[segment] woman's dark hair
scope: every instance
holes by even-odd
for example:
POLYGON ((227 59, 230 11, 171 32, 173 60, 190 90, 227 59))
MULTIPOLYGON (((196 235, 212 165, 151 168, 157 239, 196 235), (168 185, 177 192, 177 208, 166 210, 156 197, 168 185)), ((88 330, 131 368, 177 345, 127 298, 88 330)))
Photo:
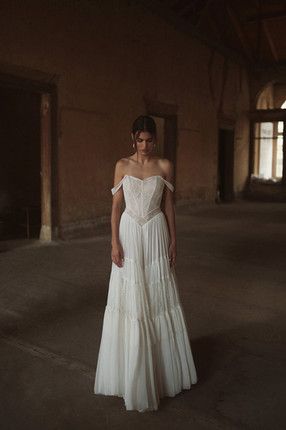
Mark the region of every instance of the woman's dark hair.
POLYGON ((156 136, 156 124, 152 117, 148 116, 140 115, 134 122, 132 128, 132 132, 135 137, 135 138, 143 131, 148 132, 154 136, 155 138, 156 136))

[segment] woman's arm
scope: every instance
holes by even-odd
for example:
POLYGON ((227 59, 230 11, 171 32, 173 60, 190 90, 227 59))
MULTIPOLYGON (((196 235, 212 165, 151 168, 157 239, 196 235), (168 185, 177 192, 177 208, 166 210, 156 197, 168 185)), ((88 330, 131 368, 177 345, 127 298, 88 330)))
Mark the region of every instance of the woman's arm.
MULTIPOLYGON (((122 186, 113 196, 112 206, 111 213, 111 233, 112 237, 111 242, 111 258, 114 263, 119 267, 123 267, 123 262, 124 256, 123 249, 119 239, 119 225, 121 214, 123 199, 124 200, 122 186)), ((116 163, 114 177, 114 186, 119 183, 123 176, 123 172, 122 168, 123 168, 121 160, 116 163)))
MULTIPOLYGON (((170 239, 169 248, 169 257, 171 266, 174 266, 176 261, 176 230, 175 219, 174 200, 174 196, 173 198, 174 193, 166 187, 164 195, 163 205, 162 209, 166 217, 169 230, 170 239)), ((164 160, 164 167, 165 179, 172 184, 174 180, 174 170, 172 162, 168 160, 164 160)))

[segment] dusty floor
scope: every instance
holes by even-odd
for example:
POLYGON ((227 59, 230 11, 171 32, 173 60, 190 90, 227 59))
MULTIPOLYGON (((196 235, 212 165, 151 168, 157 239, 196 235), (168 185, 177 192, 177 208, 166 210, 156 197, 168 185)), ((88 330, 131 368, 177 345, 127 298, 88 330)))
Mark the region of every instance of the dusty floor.
POLYGON ((180 210, 177 216, 178 244, 177 273, 180 293, 189 325, 191 343, 199 380, 197 384, 174 397, 161 399, 159 411, 143 413, 132 411, 126 412, 123 398, 93 395, 93 384, 110 268, 110 238, 105 235, 89 240, 78 240, 41 245, 36 242, 0 243, 0 317, 2 333, 0 340, 1 391, 0 414, 2 430, 40 430, 141 429, 261 429, 278 430, 286 428, 286 373, 285 369, 286 301, 285 295, 286 275, 286 204, 250 203, 244 202, 204 209, 180 210))

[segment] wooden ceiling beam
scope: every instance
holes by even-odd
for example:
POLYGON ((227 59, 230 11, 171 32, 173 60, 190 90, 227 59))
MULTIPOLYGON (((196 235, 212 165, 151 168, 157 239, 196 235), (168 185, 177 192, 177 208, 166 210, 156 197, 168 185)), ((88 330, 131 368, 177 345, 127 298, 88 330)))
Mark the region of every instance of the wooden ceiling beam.
POLYGON ((172 7, 173 11, 174 9, 178 15, 184 19, 189 19, 192 23, 192 24, 196 23, 197 24, 200 19, 202 11, 207 5, 209 0, 194 0, 190 1, 191 0, 181 3, 177 3, 172 7))
MULTIPOLYGON (((221 41, 217 40, 213 37, 209 37, 205 32, 200 31, 196 28, 188 23, 187 21, 177 14, 175 14, 171 7, 162 7, 163 0, 135 0, 140 4, 145 7, 149 7, 147 8, 156 15, 159 16, 171 25, 175 27, 177 30, 189 35, 190 36, 195 38, 205 45, 212 49, 216 50, 226 57, 245 67, 250 70, 254 65, 254 64, 248 56, 244 55, 243 51, 239 52, 232 48, 227 46, 221 41)), ((166 5, 163 6, 169 5, 169 0, 166 0, 166 5)))
POLYGON ((256 59, 259 61, 261 61, 261 57, 262 39, 262 30, 263 32, 262 26, 262 22, 261 18, 262 12, 262 1, 260 0, 256 0, 255 2, 257 6, 256 25, 257 25, 256 40, 256 59))
POLYGON ((172 6, 171 4, 171 9, 177 13, 181 14, 184 12, 181 12, 187 8, 192 7, 192 1, 186 0, 178 0, 175 2, 173 2, 172 6))
POLYGON ((226 10, 227 12, 233 27, 239 39, 244 51, 246 56, 251 60, 253 59, 253 56, 249 41, 243 29, 239 19, 233 8, 228 4, 226 2, 226 10))
POLYGON ((218 40, 222 41, 221 31, 217 22, 213 15, 207 9, 206 17, 209 22, 210 25, 213 32, 217 39, 218 40))
MULTIPOLYGON (((283 12, 279 12, 267 13, 261 14, 261 20, 265 21, 270 20, 285 19, 286 17, 286 10, 281 11, 283 12)), ((257 15, 253 15, 245 19, 245 22, 249 23, 253 23, 257 22, 257 15)))
POLYGON ((279 60, 279 59, 275 45, 273 41, 273 39, 268 27, 267 22, 263 21, 262 22, 262 27, 266 37, 269 44, 272 55, 276 62, 280 61, 279 60))
POLYGON ((185 17, 192 13, 193 13, 194 9, 193 10, 193 5, 191 4, 189 4, 179 10, 177 13, 184 18, 185 17))

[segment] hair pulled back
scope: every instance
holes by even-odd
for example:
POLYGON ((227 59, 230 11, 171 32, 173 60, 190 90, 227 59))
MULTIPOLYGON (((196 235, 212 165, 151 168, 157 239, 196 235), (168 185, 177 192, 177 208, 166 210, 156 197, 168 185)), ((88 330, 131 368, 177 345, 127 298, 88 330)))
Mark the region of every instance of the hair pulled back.
POLYGON ((143 115, 138 116, 133 123, 132 128, 132 132, 136 139, 140 133, 141 132, 148 132, 156 138, 156 124, 153 118, 149 116, 143 115))

